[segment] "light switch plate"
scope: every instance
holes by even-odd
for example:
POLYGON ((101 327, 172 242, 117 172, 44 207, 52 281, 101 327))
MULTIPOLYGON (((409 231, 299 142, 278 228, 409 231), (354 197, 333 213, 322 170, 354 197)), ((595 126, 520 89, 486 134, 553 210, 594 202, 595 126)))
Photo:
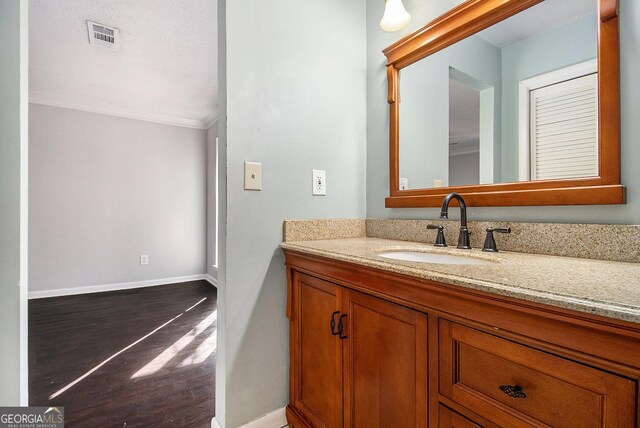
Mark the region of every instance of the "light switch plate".
POLYGON ((326 172, 323 170, 312 170, 312 194, 321 196, 326 195, 326 172))
POLYGON ((244 170, 245 174, 244 183, 244 190, 254 190, 261 191, 261 163, 251 162, 244 162, 244 170))

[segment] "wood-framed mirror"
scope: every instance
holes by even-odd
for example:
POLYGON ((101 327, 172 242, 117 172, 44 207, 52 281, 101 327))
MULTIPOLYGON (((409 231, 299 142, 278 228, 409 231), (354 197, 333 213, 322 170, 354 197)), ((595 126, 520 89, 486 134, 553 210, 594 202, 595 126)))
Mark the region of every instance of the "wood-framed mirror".
POLYGON ((469 0, 383 50, 387 60, 388 100, 390 107, 390 195, 385 202, 387 208, 440 206, 445 195, 457 191, 472 206, 521 206, 623 204, 626 190, 620 183, 620 126, 618 0, 469 0), (558 18, 560 10, 566 11, 566 19, 558 18))

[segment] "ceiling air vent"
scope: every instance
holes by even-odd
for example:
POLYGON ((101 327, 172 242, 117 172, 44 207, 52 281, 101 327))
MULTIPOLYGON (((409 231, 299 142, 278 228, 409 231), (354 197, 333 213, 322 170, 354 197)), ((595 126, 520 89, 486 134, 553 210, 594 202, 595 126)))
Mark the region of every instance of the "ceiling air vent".
POLYGON ((87 21, 87 25, 90 44, 114 51, 118 51, 120 47, 120 33, 118 29, 101 24, 90 21, 87 21))

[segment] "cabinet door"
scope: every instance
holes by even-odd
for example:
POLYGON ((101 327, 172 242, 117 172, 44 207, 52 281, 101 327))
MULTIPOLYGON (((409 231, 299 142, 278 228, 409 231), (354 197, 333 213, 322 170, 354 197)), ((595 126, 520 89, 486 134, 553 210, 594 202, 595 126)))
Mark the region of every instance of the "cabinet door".
MULTIPOLYGON (((291 340, 293 389, 291 398, 295 408, 305 419, 307 423, 314 427, 338 428, 343 426, 342 409, 343 393, 342 380, 342 343, 338 336, 332 334, 330 323, 333 312, 340 310, 342 289, 335 285, 307 275, 296 273, 294 277, 293 298, 293 310, 291 324, 292 331, 291 340)), ((340 314, 335 314, 336 323, 340 314)))
POLYGON ((345 333, 349 337, 343 341, 345 353, 345 427, 371 428, 402 427, 426 427, 427 421, 427 316, 405 307, 349 290, 346 294, 345 311, 347 313, 345 333))

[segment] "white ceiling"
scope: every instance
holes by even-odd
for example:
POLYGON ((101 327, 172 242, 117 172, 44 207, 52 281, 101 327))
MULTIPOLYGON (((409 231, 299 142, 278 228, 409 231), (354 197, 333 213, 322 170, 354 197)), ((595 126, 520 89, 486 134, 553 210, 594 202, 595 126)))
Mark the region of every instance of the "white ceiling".
POLYGON ((30 0, 30 56, 29 73, 30 97, 33 102, 197 128, 207 128, 217 119, 217 0, 30 0), (90 45, 88 39, 86 19, 118 28, 121 36, 120 51, 114 52, 90 45))
POLYGON ((547 0, 530 8, 478 33, 480 37, 499 48, 503 48, 523 39, 569 22, 579 17, 596 12, 597 8, 596 0, 547 0))

